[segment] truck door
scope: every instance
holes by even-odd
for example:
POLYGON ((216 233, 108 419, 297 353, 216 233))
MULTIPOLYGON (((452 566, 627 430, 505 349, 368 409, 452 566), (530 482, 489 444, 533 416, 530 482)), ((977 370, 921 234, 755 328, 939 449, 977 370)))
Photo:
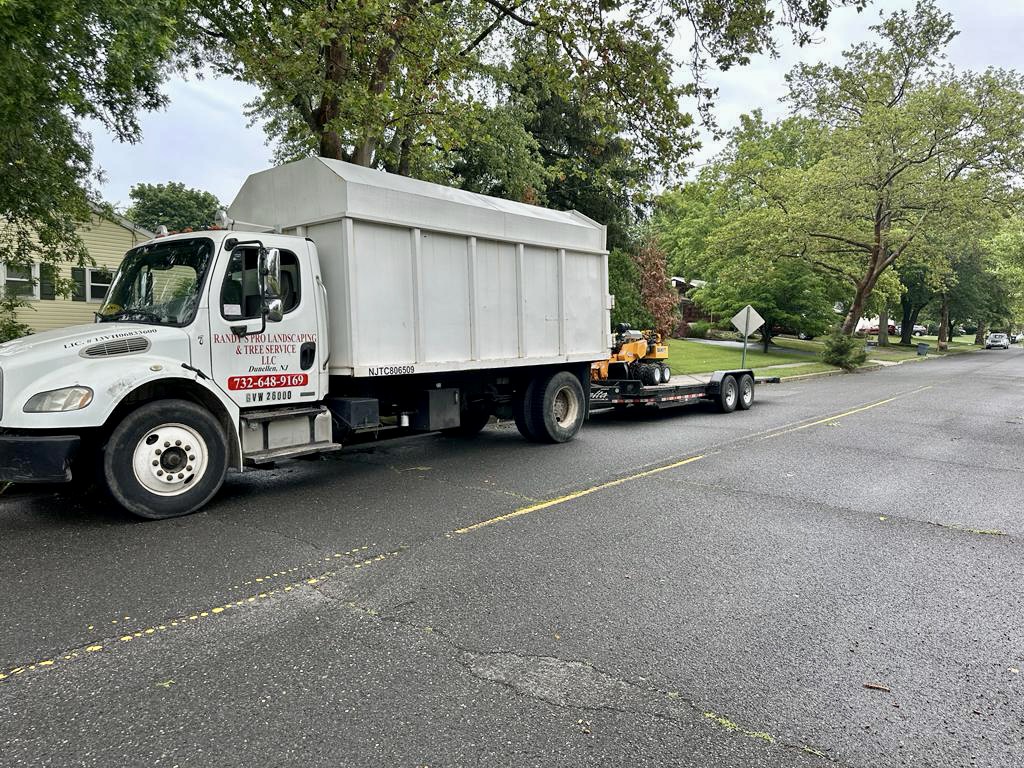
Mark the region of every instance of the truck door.
POLYGON ((320 375, 322 351, 318 331, 319 300, 315 266, 311 261, 306 241, 261 234, 263 247, 280 249, 283 318, 278 322, 264 321, 259 274, 259 249, 257 245, 241 245, 229 252, 225 251, 217 262, 222 266, 212 276, 210 291, 210 346, 212 375, 216 382, 241 408, 293 404, 312 403, 322 399, 326 378, 320 375))

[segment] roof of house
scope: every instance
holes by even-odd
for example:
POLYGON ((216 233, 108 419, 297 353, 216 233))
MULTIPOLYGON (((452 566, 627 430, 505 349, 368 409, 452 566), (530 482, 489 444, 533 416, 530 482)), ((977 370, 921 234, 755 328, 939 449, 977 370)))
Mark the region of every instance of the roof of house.
POLYGON ((155 237, 154 233, 138 225, 127 218, 115 212, 111 212, 98 204, 90 202, 90 207, 97 216, 111 221, 129 230, 137 233, 148 239, 155 237))

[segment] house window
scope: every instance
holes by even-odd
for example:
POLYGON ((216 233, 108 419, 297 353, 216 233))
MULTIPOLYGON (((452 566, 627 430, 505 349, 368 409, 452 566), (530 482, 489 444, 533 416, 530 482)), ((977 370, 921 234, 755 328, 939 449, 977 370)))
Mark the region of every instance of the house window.
POLYGON ((111 283, 113 276, 112 272, 105 268, 88 268, 86 271, 86 293, 87 301, 96 303, 100 303, 105 299, 111 283))
POLYGON ((39 299, 39 265, 34 264, 29 267, 3 264, 1 266, 4 290, 7 295, 16 295, 31 299, 39 299))

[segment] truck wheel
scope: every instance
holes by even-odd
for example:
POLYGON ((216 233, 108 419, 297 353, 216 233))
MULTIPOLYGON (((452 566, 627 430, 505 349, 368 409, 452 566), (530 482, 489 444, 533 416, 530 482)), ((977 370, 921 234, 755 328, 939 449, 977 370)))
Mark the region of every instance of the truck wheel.
POLYGON ((661 372, 661 379, 662 383, 668 383, 671 379, 672 374, 670 369, 668 365, 664 364, 660 364, 661 372))
POLYGON ((533 396, 536 380, 534 379, 529 382, 523 389, 521 396, 514 401, 513 410, 513 416, 517 429, 524 438, 531 441, 537 441, 536 432, 528 420, 529 404, 533 396))
POLYGON ((526 424, 528 428, 534 435, 531 439, 539 442, 562 443, 571 440, 581 428, 586 415, 586 405, 583 387, 579 379, 574 375, 566 371, 562 371, 545 378, 536 380, 527 391, 526 424))
POLYGON ((732 412, 736 409, 738 400, 738 386, 736 380, 733 376, 725 376, 721 382, 717 405, 720 412, 724 413, 728 413, 732 412))
POLYGON ((103 465, 106 484, 114 498, 131 513, 147 519, 163 519, 187 514, 200 508, 212 498, 222 485, 227 469, 228 454, 226 437, 219 423, 207 410, 196 404, 185 400, 165 400, 144 405, 127 415, 111 434, 105 449, 103 465))
POLYGON ((754 401, 754 379, 748 374, 744 374, 740 377, 738 385, 739 395, 737 403, 737 408, 741 410, 746 410, 750 409, 754 401))

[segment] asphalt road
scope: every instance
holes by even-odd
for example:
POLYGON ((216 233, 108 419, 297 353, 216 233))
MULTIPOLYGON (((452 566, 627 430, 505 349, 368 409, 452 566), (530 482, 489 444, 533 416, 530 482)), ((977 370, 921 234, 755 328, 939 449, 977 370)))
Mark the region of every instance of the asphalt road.
POLYGON ((761 387, 753 411, 722 416, 701 408, 592 420, 574 443, 560 446, 530 446, 503 424, 468 442, 430 436, 231 478, 209 509, 184 519, 137 523, 101 501, 14 489, 0 498, 0 765, 377 766, 1019 766, 1024 764, 1024 481, 1024 350, 1014 348, 904 365, 870 373, 761 387))

